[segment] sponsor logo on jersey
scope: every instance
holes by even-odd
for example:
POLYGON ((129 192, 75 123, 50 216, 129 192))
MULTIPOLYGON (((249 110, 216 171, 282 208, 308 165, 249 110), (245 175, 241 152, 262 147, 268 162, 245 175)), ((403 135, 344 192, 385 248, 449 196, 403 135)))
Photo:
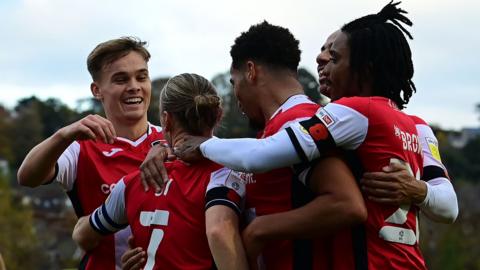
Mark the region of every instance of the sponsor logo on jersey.
POLYGON ((321 109, 316 115, 323 123, 326 127, 328 127, 335 123, 335 122, 328 112, 323 109, 321 109))
POLYGON ((123 151, 123 149, 119 148, 113 148, 109 151, 104 151, 102 152, 104 156, 109 157, 110 157, 119 152, 123 151))
POLYGON ((320 123, 314 125, 309 128, 309 133, 315 141, 317 141, 324 140, 328 138, 328 131, 325 125, 320 123))
POLYGON ((102 192, 102 193, 106 194, 110 194, 111 190, 112 191, 116 184, 114 183, 109 185, 104 183, 104 184, 101 185, 100 188, 102 192))
POLYGON ((255 184, 256 182, 256 181, 253 176, 253 173, 237 172, 238 173, 238 177, 240 178, 242 183, 245 184, 255 184))
POLYGON ((438 147, 438 143, 435 139, 427 137, 426 136, 426 140, 429 147, 430 151, 432 155, 437 161, 441 162, 441 159, 438 147))
POLYGON ((405 132, 395 125, 394 126, 394 135, 402 141, 402 146, 403 150, 408 151, 410 151, 416 153, 421 154, 421 148, 419 142, 418 136, 416 134, 412 134, 408 132, 405 132))

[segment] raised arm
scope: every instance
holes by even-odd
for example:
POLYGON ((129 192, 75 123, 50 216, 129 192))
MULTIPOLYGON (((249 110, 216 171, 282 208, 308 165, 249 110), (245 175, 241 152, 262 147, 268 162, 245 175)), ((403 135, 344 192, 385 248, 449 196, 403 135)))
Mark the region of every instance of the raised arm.
POLYGON ((35 187, 51 180, 55 177, 55 166, 58 159, 67 148, 71 144, 76 140, 94 139, 101 139, 106 142, 112 143, 115 136, 115 132, 113 126, 109 120, 97 115, 90 115, 82 119, 57 131, 51 136, 33 148, 27 155, 23 161, 18 171, 17 178, 20 185, 35 187))

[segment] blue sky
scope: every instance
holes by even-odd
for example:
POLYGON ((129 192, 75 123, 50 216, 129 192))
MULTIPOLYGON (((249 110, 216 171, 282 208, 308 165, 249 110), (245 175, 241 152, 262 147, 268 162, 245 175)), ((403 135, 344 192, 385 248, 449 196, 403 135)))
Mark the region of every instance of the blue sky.
MULTIPOLYGON (((148 42, 152 58, 149 64, 151 77, 169 76, 184 72, 193 72, 212 78, 216 73, 227 71, 230 63, 229 49, 236 36, 253 24, 266 19, 272 23, 288 27, 300 41, 302 52, 301 65, 315 74, 315 58, 326 37, 344 23, 354 18, 377 11, 389 1, 367 0, 308 1, 254 0, 234 1, 209 0, 199 1, 173 1, 71 0, 1 0, 0 5, 0 16, 2 20, 2 40, 0 44, 0 102, 9 107, 13 106, 19 98, 36 95, 41 98, 56 97, 73 107, 77 99, 90 96, 89 86, 90 81, 85 62, 88 54, 98 43, 109 39, 127 35, 137 36, 148 42)), ((480 69, 477 64, 480 59, 480 35, 476 32, 480 24, 479 12, 480 4, 473 0, 460 1, 446 0, 405 0, 400 6, 407 10, 414 25, 411 31, 415 39, 410 42, 413 53, 415 69, 414 81, 419 92, 414 95, 406 111, 446 128, 477 127, 479 123, 474 107, 476 103, 480 103, 480 69)))

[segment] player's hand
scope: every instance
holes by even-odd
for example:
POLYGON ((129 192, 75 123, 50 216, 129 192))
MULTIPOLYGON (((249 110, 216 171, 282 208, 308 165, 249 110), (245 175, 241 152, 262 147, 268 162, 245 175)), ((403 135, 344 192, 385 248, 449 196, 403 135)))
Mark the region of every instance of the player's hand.
MULTIPOLYGON (((242 238, 247 257, 249 263, 250 269, 258 269, 258 258, 264 248, 266 243, 261 240, 255 229, 255 219, 242 231, 242 238)), ((260 217, 255 218, 257 219, 260 217)))
POLYGON ((98 115, 89 115, 63 128, 58 131, 62 137, 71 142, 78 140, 101 140, 106 143, 110 144, 114 142, 116 135, 113 125, 110 121, 98 115))
POLYGON ((417 180, 408 169, 409 168, 405 165, 397 163, 393 163, 383 168, 383 172, 369 172, 364 174, 361 180, 361 186, 362 190, 369 200, 379 203, 383 203, 396 205, 409 204, 413 203, 417 204, 422 202, 426 196, 427 188, 425 182, 417 180))
POLYGON ((133 236, 130 236, 128 240, 129 249, 122 255, 121 260, 122 266, 122 270, 138 270, 142 268, 145 263, 146 259, 146 252, 140 247, 135 248, 134 245, 134 240, 133 236))
POLYGON ((194 162, 199 160, 203 158, 202 154, 201 154, 199 146, 204 142, 209 139, 211 139, 209 137, 205 137, 195 136, 186 135, 183 139, 179 145, 175 145, 174 150, 175 155, 184 161, 189 162, 194 162))
POLYGON ((156 192, 160 192, 164 184, 169 180, 167 172, 164 165, 164 161, 176 159, 170 147, 163 145, 158 144, 152 147, 143 162, 140 166, 142 185, 147 192, 150 186, 154 187, 156 192))

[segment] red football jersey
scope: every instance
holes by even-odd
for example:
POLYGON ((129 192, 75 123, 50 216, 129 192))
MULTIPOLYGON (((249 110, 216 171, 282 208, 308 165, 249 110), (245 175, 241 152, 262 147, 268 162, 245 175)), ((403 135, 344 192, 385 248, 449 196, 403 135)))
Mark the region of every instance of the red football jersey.
MULTIPOLYGON (((90 214, 105 201, 114 186, 122 177, 131 172, 137 170, 145 158, 152 145, 165 142, 160 127, 149 125, 147 133, 135 141, 117 137, 113 144, 107 144, 100 141, 85 140, 72 143, 57 161, 57 173, 55 180, 65 188, 77 215, 82 216, 90 214)), ((127 239, 130 234, 129 228, 123 231, 105 238, 95 249, 85 255, 80 265, 79 269, 115 269, 115 265, 120 266, 120 259, 127 247, 127 239)))
MULTIPOLYGON (((411 117, 398 110, 394 103, 390 99, 379 97, 353 97, 343 98, 320 109, 315 117, 298 125, 292 125, 290 132, 292 140, 296 140, 297 151, 304 151, 304 147, 313 138, 318 147, 321 151, 338 146, 344 149, 354 150, 364 171, 381 171, 383 167, 393 162, 400 162, 408 164, 411 169, 413 175, 420 179, 423 167, 422 151, 415 123, 411 117)), ((368 264, 368 269, 425 269, 425 264, 418 245, 418 207, 414 205, 402 205, 398 207, 375 203, 366 199, 368 218, 365 224, 365 231, 354 231, 357 240, 364 238, 365 244, 354 242, 355 250, 360 252, 362 246, 366 246, 366 252, 352 256, 356 258, 358 265, 368 264)))
POLYGON ((170 178, 161 193, 156 193, 152 190, 145 192, 140 182, 139 172, 132 173, 119 182, 106 202, 93 213, 90 219, 91 226, 102 234, 112 233, 130 224, 136 245, 147 251, 148 258, 143 269, 147 270, 154 269, 205 270, 215 268, 209 248, 205 230, 205 209, 213 205, 220 204, 230 206, 234 211, 238 212, 240 200, 230 200, 231 197, 240 198, 244 192, 240 178, 234 178, 230 170, 207 160, 190 165, 177 161, 164 163, 170 178), (222 192, 222 188, 235 187, 234 196, 228 192, 222 192), (216 189, 209 197, 207 194, 216 189))
MULTIPOLYGON (((247 217, 251 219, 256 216, 266 215, 275 213, 284 212, 304 205, 313 198, 313 194, 295 177, 291 168, 282 168, 263 173, 254 174, 252 178, 247 181, 246 190, 246 205, 247 217)), ((302 240, 288 241, 282 240, 270 242, 264 249, 259 263, 267 269, 327 269, 324 265, 326 253, 324 247, 324 241, 302 240)), ((271 119, 267 122, 263 131, 258 137, 268 137, 285 128, 293 122, 309 119, 318 109, 319 105, 311 101, 304 95, 298 95, 290 97, 272 116, 271 119)))

